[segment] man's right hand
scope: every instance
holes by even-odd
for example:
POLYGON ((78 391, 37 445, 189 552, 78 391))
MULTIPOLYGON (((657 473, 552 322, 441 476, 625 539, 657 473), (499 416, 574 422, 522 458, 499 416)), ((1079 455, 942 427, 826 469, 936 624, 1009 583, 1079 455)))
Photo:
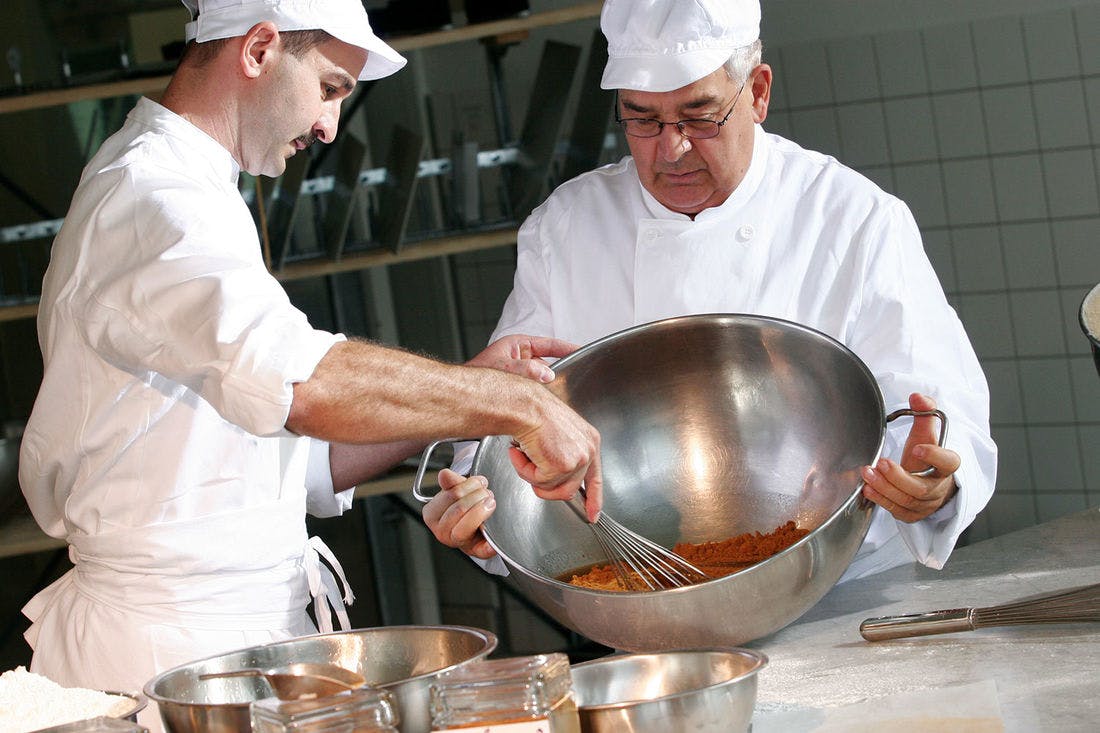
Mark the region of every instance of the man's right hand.
POLYGON ((571 499, 583 483, 586 489, 586 513, 590 521, 595 521, 602 506, 602 484, 599 459, 599 435, 595 429, 556 396, 554 374, 544 358, 560 358, 576 350, 576 345, 559 339, 529 336, 520 334, 500 338, 467 363, 471 366, 484 366, 520 375, 548 384, 542 389, 532 385, 538 407, 539 421, 534 428, 513 437, 516 446, 510 450, 510 458, 520 477, 531 485, 536 494, 543 499, 571 499))
POLYGON ((602 507, 602 478, 600 460, 600 437, 597 431, 566 404, 546 390, 547 399, 542 406, 549 412, 536 427, 520 435, 512 435, 514 444, 509 450, 511 461, 520 478, 529 483, 539 498, 551 500, 570 500, 583 485, 586 491, 586 514, 590 522, 595 522, 602 507))

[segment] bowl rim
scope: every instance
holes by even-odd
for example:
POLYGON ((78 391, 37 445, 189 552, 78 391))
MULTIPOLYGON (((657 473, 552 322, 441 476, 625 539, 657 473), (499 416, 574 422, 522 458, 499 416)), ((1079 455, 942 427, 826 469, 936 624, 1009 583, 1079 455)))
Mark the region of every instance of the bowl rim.
POLYGON ((731 656, 747 657, 752 660, 751 667, 735 677, 692 689, 651 698, 626 700, 588 705, 578 704, 578 711, 598 711, 615 710, 627 707, 636 707, 643 704, 665 702, 697 694, 701 692, 735 684, 759 673, 769 662, 768 656, 757 650, 739 647, 701 647, 653 652, 644 652, 621 654, 613 654, 597 659, 572 665, 570 669, 587 668, 619 663, 623 660, 642 657, 665 657, 704 654, 720 654, 731 656))
MULTIPOLYGON (((706 313, 671 317, 638 324, 603 337, 582 346, 554 363, 554 369, 566 366, 599 347, 626 337, 636 332, 672 323, 743 321, 777 325, 785 329, 795 330, 826 341, 848 355, 873 388, 877 403, 880 433, 875 453, 868 465, 874 465, 880 457, 884 448, 887 425, 884 399, 880 387, 866 363, 847 346, 832 336, 807 325, 778 317, 744 313, 706 313)), ((740 578, 753 571, 760 569, 797 550, 847 513, 853 503, 871 503, 861 498, 864 484, 861 480, 846 499, 823 521, 804 537, 784 550, 761 561, 730 574, 698 583, 678 587, 636 591, 616 591, 587 588, 562 581, 521 565, 498 545, 488 527, 482 526, 482 533, 489 544, 508 566, 536 582, 547 584, 551 587, 585 595, 620 597, 688 592, 698 586, 709 586, 734 578, 740 578)), ((507 436, 488 436, 481 439, 476 450, 471 473, 476 471, 484 446, 497 440, 504 440, 507 436)))
POLYGON ((127 698, 132 701, 132 706, 125 712, 107 716, 110 717, 123 720, 131 718, 143 710, 148 706, 149 698, 142 692, 115 691, 113 690, 102 690, 106 694, 127 698))
MULTIPOLYGON (((460 631, 480 638, 484 643, 478 655, 486 656, 494 651, 500 642, 497 635, 491 631, 471 626, 444 624, 405 624, 399 625, 376 626, 296 636, 277 641, 237 648, 193 660, 162 671, 146 682, 143 689, 144 694, 159 705, 163 703, 183 707, 190 707, 194 706, 228 708, 247 707, 251 702, 208 703, 204 702, 184 702, 155 693, 155 686, 163 678, 189 667, 222 657, 248 651, 321 637, 327 637, 353 634, 359 632, 379 632, 414 629, 440 631, 460 631)), ((477 657, 472 658, 436 670, 382 684, 369 685, 376 688, 386 689, 397 685, 424 679, 452 669, 477 657)))

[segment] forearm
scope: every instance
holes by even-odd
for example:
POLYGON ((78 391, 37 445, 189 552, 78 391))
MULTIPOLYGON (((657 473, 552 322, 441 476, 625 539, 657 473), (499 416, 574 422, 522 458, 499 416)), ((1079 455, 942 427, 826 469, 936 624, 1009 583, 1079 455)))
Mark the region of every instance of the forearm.
POLYGON ((545 389, 536 383, 491 369, 465 367, 441 363, 410 353, 360 341, 335 344, 318 365, 310 379, 294 386, 294 399, 286 425, 289 430, 334 442, 361 445, 404 441, 419 442, 446 436, 471 437, 490 434, 517 434, 538 425, 542 416, 536 413, 541 402, 532 391, 545 389))
POLYGON ((399 441, 394 443, 361 445, 338 443, 331 444, 329 458, 334 490, 339 492, 355 486, 389 470, 407 458, 421 451, 426 443, 422 441, 399 441))

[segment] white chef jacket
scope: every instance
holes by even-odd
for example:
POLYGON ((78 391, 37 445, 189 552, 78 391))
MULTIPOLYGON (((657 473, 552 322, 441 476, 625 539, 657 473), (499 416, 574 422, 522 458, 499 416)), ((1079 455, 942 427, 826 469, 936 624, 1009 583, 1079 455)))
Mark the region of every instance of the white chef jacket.
MULTIPOLYGON (((923 250, 918 228, 905 204, 830 157, 806 150, 757 126, 752 161, 744 179, 723 204, 700 212, 694 219, 667 209, 642 187, 632 157, 584 174, 560 186, 520 227, 516 279, 492 339, 518 333, 552 336, 583 344, 635 325, 674 316, 709 313, 746 313, 781 318, 814 327, 843 343, 868 365, 883 392, 887 412, 907 407, 910 392, 932 395, 951 422, 947 446, 961 455, 957 495, 933 515, 915 524, 900 523, 878 506, 865 542, 843 579, 872 573, 915 559, 931 567, 942 568, 960 535, 993 494, 997 452, 988 432, 988 388, 974 351, 923 250)), ((882 455, 898 459, 912 423, 907 417, 890 423, 882 455)))
MULTIPOLYGON (((32 669, 64 685, 137 691, 160 670, 216 653, 315 631, 305 612, 312 590, 319 593, 323 545, 306 537, 306 503, 323 515, 338 513, 350 505, 351 491, 334 496, 326 444, 285 431, 294 383, 307 379, 328 349, 343 337, 312 328, 265 267, 253 220, 237 188, 239 167, 226 149, 186 120, 143 98, 85 169, 62 228, 55 241, 43 285, 38 324, 45 375, 22 441, 19 478, 33 516, 49 535, 68 540, 74 569, 34 598, 23 610, 33 623, 25 636, 35 651, 32 669)), ((141 723, 160 730, 154 705, 141 723)))

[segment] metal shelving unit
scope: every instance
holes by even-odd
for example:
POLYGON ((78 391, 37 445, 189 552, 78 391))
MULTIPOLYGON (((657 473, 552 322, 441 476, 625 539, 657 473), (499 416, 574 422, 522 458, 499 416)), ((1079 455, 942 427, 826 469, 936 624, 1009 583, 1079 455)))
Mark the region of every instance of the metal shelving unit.
MULTIPOLYGON (((364 252, 348 252, 337 258, 324 258, 288 263, 283 267, 272 267, 273 272, 280 281, 299 280, 504 246, 515 242, 517 227, 512 223, 503 223, 498 226, 445 234, 420 241, 411 241, 396 251, 376 249, 364 252)), ((601 2, 587 2, 561 9, 532 13, 523 16, 389 39, 389 43, 401 53, 475 40, 496 39, 502 43, 513 43, 523 40, 530 30, 599 17, 601 2)), ((167 74, 42 91, 0 98, 0 114, 29 111, 77 102, 137 94, 155 97, 163 91, 171 77, 167 74)), ((61 226, 62 218, 0 228, 0 247, 24 241, 54 237, 61 226)), ((26 301, 0 305, 0 322, 31 318, 37 314, 37 303, 31 295, 26 301)), ((477 165, 482 168, 515 163, 518 151, 512 147, 500 150, 479 152, 477 165)), ((418 177, 438 175, 450 171, 451 160, 421 161, 418 177)), ((308 196, 332 190, 332 177, 304 180, 301 193, 308 196)), ((360 185, 373 185, 385 180, 386 169, 362 170, 360 185)))

